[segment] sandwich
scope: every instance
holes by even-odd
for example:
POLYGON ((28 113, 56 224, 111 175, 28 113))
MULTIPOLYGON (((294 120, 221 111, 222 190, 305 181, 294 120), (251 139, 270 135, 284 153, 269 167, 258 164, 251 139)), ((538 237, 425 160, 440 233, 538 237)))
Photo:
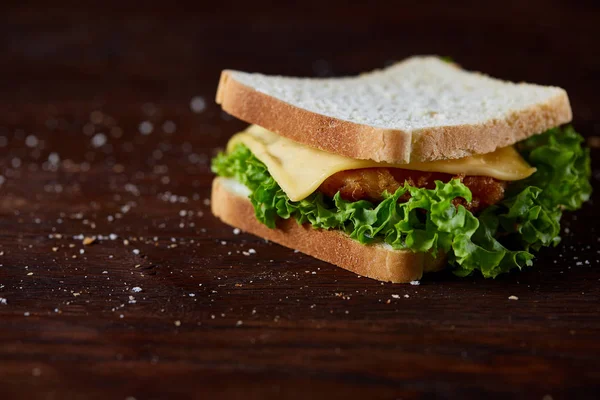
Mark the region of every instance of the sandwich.
POLYGON ((250 124, 245 130, 232 136, 224 149, 212 161, 213 180, 211 205, 213 214, 226 224, 362 275, 382 281, 409 282, 421 279, 423 274, 449 267, 458 277, 478 273, 487 278, 532 265, 535 253, 543 247, 557 245, 560 240, 561 213, 578 209, 591 196, 589 149, 583 147, 583 138, 568 124, 573 116, 566 91, 558 87, 502 81, 480 73, 467 71, 450 61, 435 56, 418 56, 362 75, 336 78, 302 78, 264 75, 231 70, 223 70, 215 99, 224 111, 250 124))

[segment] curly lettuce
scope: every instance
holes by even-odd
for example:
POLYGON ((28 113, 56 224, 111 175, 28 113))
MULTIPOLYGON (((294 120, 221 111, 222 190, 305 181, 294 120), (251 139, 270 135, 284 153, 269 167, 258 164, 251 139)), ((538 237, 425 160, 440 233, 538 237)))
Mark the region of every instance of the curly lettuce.
POLYGON ((489 207, 476 216, 461 205, 455 206, 453 200, 460 198, 471 201, 472 195, 469 189, 457 179, 444 183, 436 180, 434 189, 418 188, 406 184, 394 193, 384 193, 384 200, 376 205, 368 201, 345 201, 338 192, 331 200, 318 191, 300 201, 291 201, 269 173, 265 165, 243 144, 238 144, 230 153, 220 153, 213 159, 212 169, 217 175, 235 179, 248 187, 251 192, 249 198, 255 210, 256 218, 270 228, 275 228, 278 219, 294 218, 299 224, 309 223, 314 228, 343 230, 352 238, 364 244, 383 241, 396 249, 407 249, 418 252, 446 253, 456 275, 467 276, 478 270, 484 277, 495 277, 510 270, 532 265, 533 251, 559 243, 560 221, 563 210, 575 210, 588 200, 592 190, 589 181, 591 172, 589 150, 580 147, 584 139, 569 126, 564 128, 555 128, 519 143, 518 148, 524 158, 538 171, 527 179, 510 185, 505 199, 499 204, 489 207), (410 196, 409 201, 398 203, 398 199, 408 192, 410 196))

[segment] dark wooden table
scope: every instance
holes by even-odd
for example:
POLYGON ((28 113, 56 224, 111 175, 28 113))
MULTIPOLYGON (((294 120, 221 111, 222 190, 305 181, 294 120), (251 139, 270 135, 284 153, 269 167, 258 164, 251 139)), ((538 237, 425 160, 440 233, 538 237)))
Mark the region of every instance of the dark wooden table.
POLYGON ((0 399, 29 399, 282 398, 465 398, 594 399, 600 394, 600 249, 599 237, 600 165, 594 160, 594 198, 581 211, 565 216, 563 244, 540 254, 533 269, 490 280, 474 277, 459 279, 448 272, 425 278, 420 286, 383 284, 353 274, 245 234, 236 235, 209 214, 210 158, 243 123, 224 115, 212 101, 221 68, 310 76, 359 73, 414 54, 449 54, 466 67, 508 79, 558 85, 568 89, 575 114, 575 127, 589 138, 600 135, 600 54, 596 37, 600 12, 593 2, 537 2, 484 11, 465 4, 362 7, 322 2, 320 7, 293 10, 250 2, 239 6, 220 5, 194 10, 173 4, 120 7, 118 3, 4 3, 0 14, 0 304, 0 341, 0 399), (98 237, 86 246, 84 237, 98 237), (257 254, 242 255, 252 247, 257 254))

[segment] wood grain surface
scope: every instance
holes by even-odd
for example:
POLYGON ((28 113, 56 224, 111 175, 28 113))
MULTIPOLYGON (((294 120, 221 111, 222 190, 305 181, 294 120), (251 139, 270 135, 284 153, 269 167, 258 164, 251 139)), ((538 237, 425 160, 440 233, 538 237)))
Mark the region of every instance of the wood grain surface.
POLYGON ((595 195, 581 211, 565 215, 563 243, 540 253, 533 268, 489 281, 477 276, 460 279, 447 272, 426 277, 419 286, 381 284, 229 228, 210 215, 210 158, 243 123, 223 114, 213 101, 221 68, 310 76, 356 74, 414 54, 448 54, 464 66, 503 78, 563 86, 570 94, 576 128, 598 147, 600 54, 596 37, 600 13, 597 3, 589 1, 562 2, 541 0, 485 7, 462 2, 349 5, 344 2, 322 2, 293 8, 274 3, 198 4, 193 8, 173 3, 127 5, 116 2, 3 2, 0 13, 0 399, 12 399, 313 398, 415 399, 458 398, 596 399, 600 392, 600 301, 599 150, 592 149, 595 195))

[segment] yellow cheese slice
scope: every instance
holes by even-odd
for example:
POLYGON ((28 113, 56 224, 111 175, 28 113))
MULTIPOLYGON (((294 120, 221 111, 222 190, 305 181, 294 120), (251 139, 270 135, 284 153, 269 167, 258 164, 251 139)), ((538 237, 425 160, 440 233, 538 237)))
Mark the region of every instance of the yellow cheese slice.
POLYGON ((228 144, 227 150, 231 151, 239 142, 245 144, 259 160, 264 163, 275 180, 292 201, 299 201, 309 196, 330 176, 340 171, 374 167, 390 167, 421 171, 478 176, 489 176, 500 180, 511 181, 523 179, 535 172, 512 146, 501 148, 491 153, 452 160, 445 160, 429 162, 418 162, 406 164, 396 164, 380 163, 369 160, 358 160, 312 148, 276 134, 256 125, 251 125, 244 131, 233 136, 228 144))

